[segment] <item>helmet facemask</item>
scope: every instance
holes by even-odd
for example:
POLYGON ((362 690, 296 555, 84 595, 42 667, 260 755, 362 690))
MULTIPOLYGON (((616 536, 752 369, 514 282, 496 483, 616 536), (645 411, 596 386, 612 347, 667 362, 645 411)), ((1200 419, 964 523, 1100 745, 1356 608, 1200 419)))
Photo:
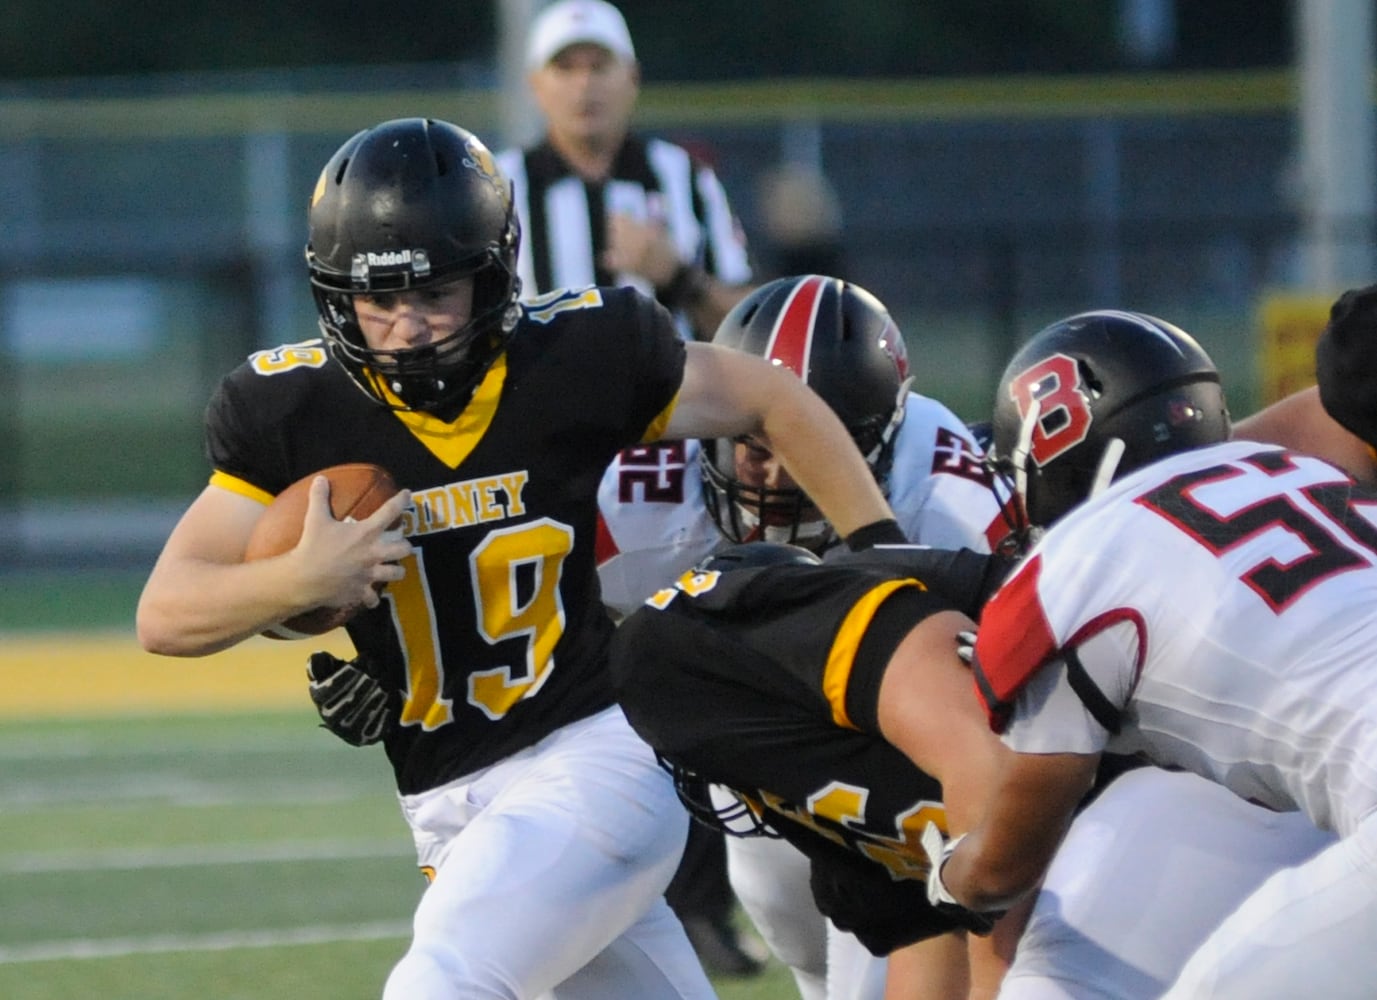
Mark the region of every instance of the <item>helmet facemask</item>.
POLYGON ((338 149, 322 171, 310 203, 307 261, 321 328, 333 355, 367 396, 392 409, 425 411, 450 421, 460 413, 515 329, 520 316, 516 261, 520 232, 510 181, 501 175, 491 154, 476 136, 448 122, 416 118, 392 120, 358 133, 338 149), (466 277, 473 281, 469 323, 448 337, 413 349, 373 350, 367 343, 358 320, 355 297, 435 289, 466 277))
POLYGON ((1079 314, 1045 328, 1028 341, 1005 370, 995 404, 989 468, 1009 486, 1020 503, 1018 531, 1030 542, 1077 506, 1103 492, 1117 479, 1168 455, 1228 439, 1231 427, 1217 369, 1190 335, 1166 322, 1141 314, 1108 310, 1079 314))
MULTIPOLYGON (((708 511, 725 537, 734 542, 762 541, 796 545, 820 553, 837 542, 835 530, 802 490, 796 487, 776 488, 750 485, 739 478, 736 460, 737 446, 758 447, 753 441, 738 438, 704 441, 700 461, 705 487, 704 496, 708 511)), ((902 383, 894 411, 887 417, 873 414, 848 428, 883 493, 887 496, 896 434, 903 421, 903 404, 911 379, 902 383)))
POLYGON ((474 271, 473 316, 466 325, 442 340, 412 349, 375 350, 368 347, 357 318, 354 302, 355 296, 436 287, 463 276, 453 273, 422 282, 410 274, 383 274, 365 278, 368 288, 343 290, 313 281, 320 327, 332 353, 362 390, 380 404, 396 410, 428 412, 452 420, 464 408, 491 363, 502 351, 520 315, 515 301, 520 282, 497 249, 491 249, 474 271))
MULTIPOLYGON (((794 373, 829 406, 849 432, 886 496, 896 434, 904 415, 909 386, 906 346, 885 305, 863 288, 829 276, 803 275, 776 279, 754 290, 729 311, 714 335, 712 343, 753 354, 794 373)), ((724 536, 736 542, 760 540, 795 544, 820 552, 836 542, 835 531, 801 489, 747 485, 736 462, 738 442, 726 439, 703 442, 702 467, 708 509, 724 536)), ((768 452, 768 445, 745 442, 768 452)))

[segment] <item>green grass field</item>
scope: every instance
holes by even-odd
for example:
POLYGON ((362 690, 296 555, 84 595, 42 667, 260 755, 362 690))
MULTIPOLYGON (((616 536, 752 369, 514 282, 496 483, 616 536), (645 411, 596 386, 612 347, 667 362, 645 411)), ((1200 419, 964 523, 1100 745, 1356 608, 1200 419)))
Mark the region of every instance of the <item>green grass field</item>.
MULTIPOLYGON (((5 1000, 63 1000, 88 996, 111 1000, 188 1000, 291 997, 295 1000, 365 1000, 379 996, 386 972, 405 947, 410 914, 422 887, 382 753, 346 747, 318 728, 309 706, 197 715, 133 713, 69 719, 0 718, 0 988, 5 1000)), ((722 1000, 773 1000, 795 996, 791 978, 777 964, 757 979, 718 982, 722 1000)), ((3 648, 12 635, 0 635, 0 677, 5 673, 3 648)))
MULTIPOLYGON (((319 729, 300 681, 305 646, 256 640, 204 661, 169 660, 139 653, 132 640, 133 611, 146 570, 109 573, 23 572, 0 581, 0 792, 0 999, 63 1000, 91 995, 108 1000, 366 999, 379 997, 386 973, 405 947, 412 910, 423 886, 383 753, 349 748, 319 729)), ((792 1000, 797 994, 787 970, 775 963, 759 978, 716 981, 721 1000, 792 1000)))

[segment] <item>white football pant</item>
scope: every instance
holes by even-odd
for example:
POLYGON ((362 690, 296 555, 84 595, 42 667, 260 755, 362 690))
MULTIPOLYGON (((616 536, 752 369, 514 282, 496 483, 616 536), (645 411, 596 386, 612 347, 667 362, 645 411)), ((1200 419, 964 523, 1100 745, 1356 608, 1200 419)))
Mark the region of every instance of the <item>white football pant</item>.
POLYGON ((683 930, 662 897, 684 849, 688 819, 668 776, 616 707, 563 728, 500 763, 445 786, 401 799, 402 810, 412 827, 420 865, 436 872, 416 909, 411 947, 389 975, 383 1000, 530 1000, 547 992, 557 1000, 711 1000, 715 994, 683 930))
POLYGON ((1279 1000, 1302 997, 1330 1000, 1369 1000, 1377 987, 1377 813, 1371 813, 1347 836, 1298 866, 1276 872, 1227 917, 1194 955, 1163 1000, 1182 1000, 1206 996, 1220 1000, 1279 1000))
MULTIPOLYGON (((1011 967, 1002 984, 998 1000, 1157 1000, 1216 926, 1274 872, 1307 859, 1335 840, 1298 813, 1276 813, 1248 803, 1221 786, 1195 775, 1143 767, 1118 777, 1074 820, 1047 872, 1011 967)), ((1329 1000, 1331 994, 1320 991, 1293 995, 1329 1000)), ((1181 995, 1197 1000, 1217 995, 1205 991, 1181 995)))

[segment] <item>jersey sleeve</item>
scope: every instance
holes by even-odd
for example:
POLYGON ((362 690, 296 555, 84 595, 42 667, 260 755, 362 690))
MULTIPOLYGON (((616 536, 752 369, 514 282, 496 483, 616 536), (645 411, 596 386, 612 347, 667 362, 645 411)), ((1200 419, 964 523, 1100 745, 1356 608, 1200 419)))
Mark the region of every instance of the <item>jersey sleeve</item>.
POLYGON ((254 377, 242 366, 223 378, 212 395, 205 412, 205 452, 213 471, 239 480, 274 496, 291 484, 292 479, 284 463, 274 460, 274 449, 264 446, 271 436, 262 423, 264 405, 270 405, 269 401, 257 401, 253 390, 256 386, 254 377))
MULTIPOLYGON (((878 719, 879 688, 893 651, 918 622, 952 605, 943 597, 905 574, 882 570, 863 572, 828 566, 778 566, 727 573, 689 573, 680 579, 675 611, 732 635, 746 658, 714 667, 729 672, 736 682, 754 684, 762 690, 784 693, 840 728, 882 736, 878 719)), ((664 655, 696 657, 698 650, 675 651, 664 655)))
POLYGON ((1094 596, 1102 589, 1072 576, 1048 577, 1045 571, 1046 550, 1038 549, 1019 567, 989 602, 980 621, 972 669, 976 690, 994 730, 1008 734, 1011 746, 1023 752, 1043 753, 1060 752, 1095 753, 1105 748, 1131 695, 1142 664, 1144 626, 1140 617, 1129 609, 1101 606, 1094 596))
POLYGON ((605 394, 624 392, 626 396, 621 432, 625 446, 658 440, 668 422, 683 379, 686 357, 685 344, 679 337, 670 314, 655 300, 630 288, 601 288, 597 290, 603 305, 595 314, 600 327, 595 334, 604 340, 611 339, 608 351, 600 358, 595 369, 588 369, 582 391, 605 394))
POLYGON ((623 449, 605 472, 599 487, 599 518, 595 552, 604 603, 622 616, 627 615, 659 588, 671 585, 675 579, 721 543, 721 535, 705 507, 698 469, 699 443, 691 438, 623 449))
MULTIPOLYGON (((316 339, 257 351, 220 381, 207 406, 204 419, 205 451, 214 473, 239 480, 256 491, 276 496, 302 474, 302 440, 324 440, 341 436, 341 402, 353 402, 358 391, 330 357, 322 340, 316 339)), ((318 468, 331 463, 322 461, 311 467, 318 468)))
POLYGON ((1007 556, 965 549, 951 550, 915 544, 904 546, 878 546, 856 552, 837 550, 835 555, 829 553, 828 564, 840 566, 857 566, 901 572, 920 580, 926 588, 948 600, 951 606, 974 620, 978 620, 984 605, 1010 571, 1013 561, 1007 556))
POLYGON ((1097 753, 1105 750, 1116 728, 1111 716, 1127 703, 1132 693, 1131 679, 1136 671, 1124 667, 1137 662, 1140 647, 1138 630, 1132 621, 1121 620, 1070 643, 1064 652, 1035 673, 1017 694, 1010 721, 1003 735, 1004 742, 1015 751, 1025 753, 1097 753), (1077 670, 1084 671, 1081 681, 1074 678, 1077 670))

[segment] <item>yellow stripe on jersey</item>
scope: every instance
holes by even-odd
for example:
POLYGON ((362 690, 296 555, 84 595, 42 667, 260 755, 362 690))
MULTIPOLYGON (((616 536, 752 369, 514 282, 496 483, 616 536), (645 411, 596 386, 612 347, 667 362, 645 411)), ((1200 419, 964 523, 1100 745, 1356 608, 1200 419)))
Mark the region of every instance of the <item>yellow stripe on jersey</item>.
POLYGON ((911 586, 923 587, 917 580, 890 580, 868 591, 848 612, 832 644, 824 670, 822 690, 831 708, 834 723, 845 728, 858 729, 848 717, 845 705, 851 670, 862 639, 870 622, 880 605, 898 589, 911 586))
MULTIPOLYGON (((487 432, 495 416, 507 373, 507 357, 504 351, 491 365, 469 403, 454 422, 448 424, 432 414, 421 411, 396 410, 395 415, 430 452, 452 469, 456 468, 465 460, 487 432)), ((404 405, 387 388, 379 384, 386 398, 395 406, 404 405)))
POLYGON ((661 438, 668 424, 679 399, 679 394, 678 391, 664 409, 656 417, 647 428, 640 439, 640 443, 645 444, 653 443, 661 438))
POLYGON ((267 505, 273 501, 274 496, 266 491, 259 488, 236 476, 217 470, 210 477, 209 484, 221 488, 267 505))

